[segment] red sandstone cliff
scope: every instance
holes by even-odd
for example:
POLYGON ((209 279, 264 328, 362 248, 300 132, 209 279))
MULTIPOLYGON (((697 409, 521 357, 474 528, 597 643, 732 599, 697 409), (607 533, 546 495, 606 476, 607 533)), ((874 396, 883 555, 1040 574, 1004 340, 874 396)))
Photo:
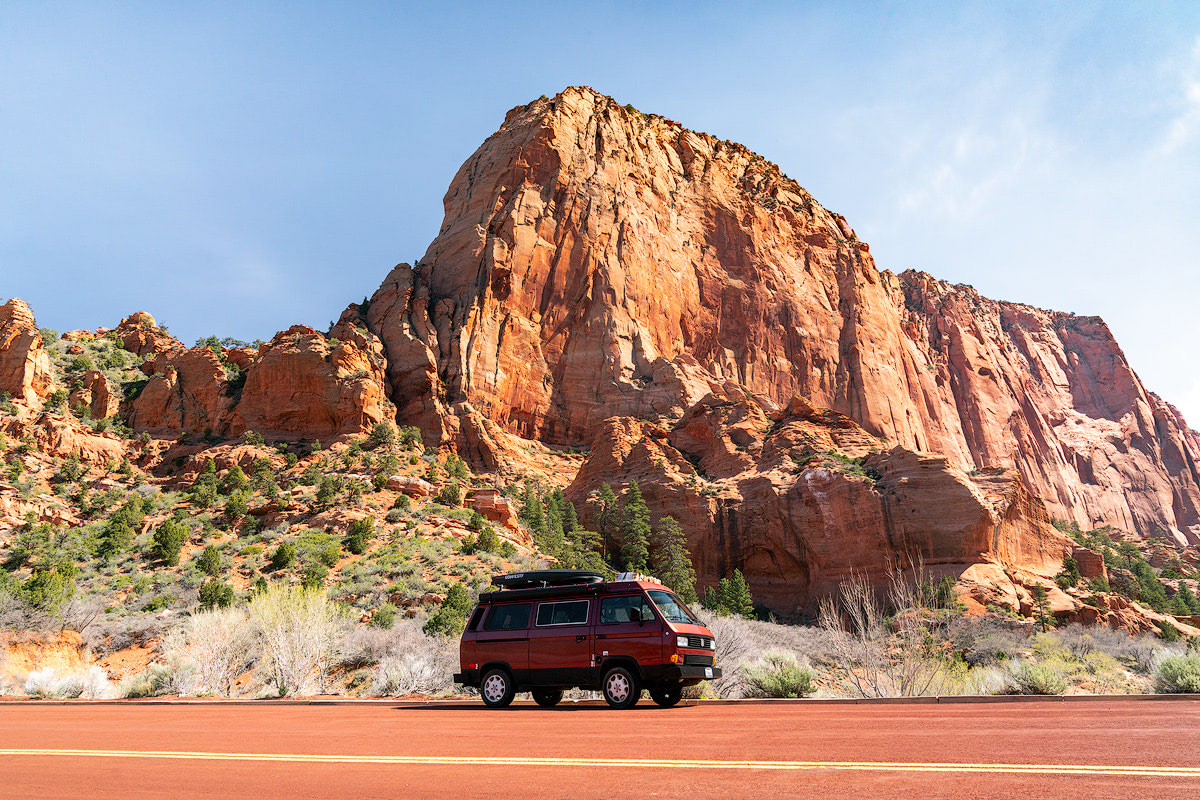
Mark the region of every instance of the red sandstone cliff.
POLYGON ((1144 390, 1102 321, 991 301, 920 274, 880 272, 844 218, 825 209, 778 168, 742 147, 621 106, 587 88, 574 88, 510 111, 502 127, 461 167, 446 195, 444 225, 418 266, 398 265, 372 299, 367 317, 387 350, 389 386, 402 420, 419 423, 432 441, 449 440, 493 466, 505 465, 504 432, 559 444, 589 444, 611 416, 671 421, 711 391, 736 387, 753 393, 769 411, 800 395, 844 414, 891 445, 943 454, 955 468, 1014 467, 1053 513, 1088 527, 1108 523, 1147 534, 1166 529, 1180 541, 1200 542, 1200 485, 1196 441, 1175 411, 1144 390))

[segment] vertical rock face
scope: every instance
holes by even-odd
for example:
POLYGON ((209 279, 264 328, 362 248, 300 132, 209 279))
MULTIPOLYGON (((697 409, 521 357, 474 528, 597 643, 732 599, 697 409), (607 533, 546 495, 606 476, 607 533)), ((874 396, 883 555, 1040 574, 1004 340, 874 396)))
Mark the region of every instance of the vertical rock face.
POLYGON ((396 267, 372 300, 368 320, 387 348, 389 383, 401 417, 498 463, 497 431, 559 444, 587 445, 611 415, 669 422, 712 391, 751 392, 768 411, 799 395, 844 414, 891 445, 940 453, 956 468, 1013 467, 1056 516, 1092 526, 1106 523, 1200 543, 1200 479, 1197 442, 1176 411, 1144 390, 1102 321, 990 301, 918 273, 881 273, 844 218, 825 209, 778 168, 742 147, 630 109, 583 87, 510 111, 503 125, 460 169, 445 196, 445 223, 419 265, 396 267))
POLYGON ((1043 505, 1014 470, 997 469, 970 476, 951 465, 945 457, 891 447, 837 412, 816 409, 799 397, 771 416, 752 400, 709 395, 687 412, 672 431, 632 418, 611 418, 600 429, 589 457, 567 492, 586 524, 596 524, 588 498, 606 481, 618 489, 636 479, 654 520, 673 515, 687 532, 699 583, 711 585, 737 567, 743 571, 757 601, 784 617, 814 612, 816 602, 853 574, 863 576, 883 590, 892 570, 922 563, 932 576, 958 576, 981 562, 1053 576, 1071 546, 1052 525, 1043 505))
POLYGON ((50 360, 44 349, 44 344, 29 306, 17 297, 0 306, 0 393, 6 392, 11 396, 31 405, 39 403, 50 395, 53 389, 53 383, 50 360))
POLYGON ((908 272, 892 279, 901 286, 903 302, 898 309, 913 350, 929 365, 918 386, 925 409, 935 418, 928 447, 939 452, 960 454, 960 463, 1012 465, 1018 468, 1055 517, 1074 520, 1086 529, 1109 523, 1125 530, 1171 533, 1180 544, 1200 543, 1200 475, 1196 434, 1187 427, 1178 411, 1145 389, 1102 320, 987 300, 968 287, 948 285, 921 273, 908 272))

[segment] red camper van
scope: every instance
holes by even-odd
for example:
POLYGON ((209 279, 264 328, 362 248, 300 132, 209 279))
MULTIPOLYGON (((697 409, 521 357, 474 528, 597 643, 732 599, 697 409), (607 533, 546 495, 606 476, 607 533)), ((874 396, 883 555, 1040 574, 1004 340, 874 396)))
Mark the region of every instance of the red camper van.
POLYGON ((454 674, 454 682, 479 689, 487 707, 506 707, 518 691, 530 691, 538 705, 551 708, 561 700, 564 689, 574 687, 600 691, 613 708, 632 708, 646 688, 657 705, 670 708, 679 702, 683 687, 722 676, 714 663, 714 636, 669 588, 645 576, 625 574, 608 583, 599 573, 570 570, 545 570, 498 576, 492 580, 501 590, 481 594, 460 642, 460 673, 454 674))

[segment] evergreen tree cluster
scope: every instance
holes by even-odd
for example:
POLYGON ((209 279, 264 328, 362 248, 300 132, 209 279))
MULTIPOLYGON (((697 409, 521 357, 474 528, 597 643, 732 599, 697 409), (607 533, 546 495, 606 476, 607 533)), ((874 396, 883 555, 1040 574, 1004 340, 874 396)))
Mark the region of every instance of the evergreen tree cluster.
POLYGON ((751 618, 755 616, 753 600, 743 575, 739 569, 735 569, 731 577, 721 579, 716 586, 709 586, 705 591, 702 603, 703 607, 719 615, 751 618))
POLYGON ((596 533, 584 530, 579 523, 574 505, 566 500, 561 489, 546 490, 528 477, 524 483, 521 496, 520 518, 525 524, 539 549, 557 559, 563 568, 595 571, 608 575, 612 574, 600 551, 600 538, 596 533))
POLYGON ((609 484, 604 483, 591 499, 597 531, 586 530, 580 525, 574 505, 566 500, 561 489, 546 490, 528 478, 522 487, 520 516, 540 550, 555 557, 564 568, 596 571, 611 577, 617 572, 652 573, 686 602, 696 602, 695 575, 683 530, 675 519, 665 516, 652 526, 650 511, 636 481, 630 483, 623 502, 609 484))

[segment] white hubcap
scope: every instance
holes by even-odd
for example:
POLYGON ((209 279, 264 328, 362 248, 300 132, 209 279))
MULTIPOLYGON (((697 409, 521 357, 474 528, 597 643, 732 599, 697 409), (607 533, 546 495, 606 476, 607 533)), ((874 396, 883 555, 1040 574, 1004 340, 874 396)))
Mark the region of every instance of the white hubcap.
POLYGON ((503 697, 506 691, 506 682, 500 675, 491 675, 485 682, 483 688, 483 694, 490 702, 497 702, 503 697))
POLYGON ((626 699, 630 692, 630 685, 627 679, 624 675, 618 673, 610 676, 607 683, 607 694, 615 701, 620 702, 626 699))

